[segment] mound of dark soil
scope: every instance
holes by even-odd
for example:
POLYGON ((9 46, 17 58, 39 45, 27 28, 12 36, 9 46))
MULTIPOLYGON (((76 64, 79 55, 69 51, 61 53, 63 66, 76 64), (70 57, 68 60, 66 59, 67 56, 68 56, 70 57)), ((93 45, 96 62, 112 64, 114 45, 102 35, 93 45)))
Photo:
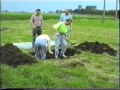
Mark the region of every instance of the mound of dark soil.
POLYGON ((16 46, 13 46, 13 44, 6 44, 6 45, 1 47, 0 54, 1 59, 0 62, 1 64, 5 64, 15 67, 19 65, 30 64, 38 62, 36 61, 35 60, 35 59, 26 54, 22 53, 21 49, 20 51, 16 46))
MULTIPOLYGON (((76 54, 80 54, 81 52, 73 48, 67 48, 66 53, 65 51, 65 55, 67 56, 68 59, 70 56, 74 56, 76 54)), ((53 55, 49 54, 49 52, 47 52, 47 57, 46 55, 47 59, 54 59, 55 57, 54 53, 53 55)), ((63 59, 63 58, 59 53, 58 58, 63 59)), ((55 52, 55 50, 52 51, 55 52)), ((59 52, 61 51, 60 49, 59 52)))
MULTIPOLYGON (((74 56, 76 54, 80 54, 82 50, 83 51, 89 51, 93 53, 99 54, 108 53, 109 55, 116 56, 117 51, 110 47, 108 44, 100 43, 96 41, 97 42, 86 42, 79 44, 81 45, 75 46, 72 48, 67 48, 66 52, 65 53, 66 57, 67 55, 69 59, 70 56, 74 56)), ((47 52, 47 57, 46 55, 47 59, 54 59, 55 58, 54 54, 52 55, 47 52)), ((34 52, 30 52, 30 54, 34 55, 34 52)), ((59 55, 59 58, 63 59, 64 58, 59 55)), ((52 51, 55 52, 55 50, 52 51)))
POLYGON ((73 47, 76 49, 81 49, 83 51, 89 51, 93 53, 99 54, 103 54, 104 52, 110 54, 108 55, 116 56, 117 51, 110 47, 108 44, 100 43, 97 41, 95 42, 89 42, 81 43, 80 45, 73 47))
MULTIPOLYGON (((66 53, 65 51, 65 55, 67 56, 68 59, 70 56, 74 56, 76 54, 80 54, 81 52, 75 49, 71 48, 67 48, 66 53)), ((46 57, 48 59, 54 59, 55 57, 55 55, 53 54, 49 54, 51 53, 47 52, 46 57)), ((63 59, 63 58, 59 53, 58 58, 63 59)), ((33 52, 28 52, 32 55, 35 55, 35 53, 33 52)), ((55 54, 55 50, 51 50, 54 52, 55 54)), ((59 52, 61 51, 60 49, 59 52)))

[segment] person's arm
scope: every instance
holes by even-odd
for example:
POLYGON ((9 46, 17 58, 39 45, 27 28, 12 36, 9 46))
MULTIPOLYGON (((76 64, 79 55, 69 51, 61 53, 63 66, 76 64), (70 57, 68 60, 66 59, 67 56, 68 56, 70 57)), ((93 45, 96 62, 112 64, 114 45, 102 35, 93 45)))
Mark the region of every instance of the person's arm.
POLYGON ((72 31, 72 23, 71 21, 70 28, 72 31))
POLYGON ((30 21, 34 29, 35 28, 36 28, 34 24, 34 18, 33 20, 34 15, 33 14, 30 21))
POLYGON ((43 25, 43 18, 41 14, 41 28, 43 25))
POLYGON ((65 39, 68 40, 68 36, 69 35, 65 34, 65 39))
POLYGON ((60 18, 60 22, 64 21, 63 20, 63 14, 61 14, 60 18))
POLYGON ((56 30, 55 35, 59 33, 56 31, 58 30, 61 24, 61 22, 58 23, 54 25, 53 26, 54 29, 56 30))
MULTIPOLYGON (((72 31, 72 23, 71 21, 70 28, 72 31)), ((70 20, 74 20, 72 18, 72 14, 70 18, 72 19, 70 20)))
POLYGON ((51 52, 50 41, 48 41, 48 42, 48 50, 50 54, 53 54, 52 50, 51 52))

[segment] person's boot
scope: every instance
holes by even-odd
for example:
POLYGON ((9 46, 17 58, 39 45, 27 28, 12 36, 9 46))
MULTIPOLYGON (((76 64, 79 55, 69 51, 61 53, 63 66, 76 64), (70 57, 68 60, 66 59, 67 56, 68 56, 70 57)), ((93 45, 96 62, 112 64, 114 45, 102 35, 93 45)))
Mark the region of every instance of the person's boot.
POLYGON ((55 56, 55 59, 58 59, 58 56, 55 56))
POLYGON ((67 58, 67 56, 66 55, 62 55, 63 58, 67 58))

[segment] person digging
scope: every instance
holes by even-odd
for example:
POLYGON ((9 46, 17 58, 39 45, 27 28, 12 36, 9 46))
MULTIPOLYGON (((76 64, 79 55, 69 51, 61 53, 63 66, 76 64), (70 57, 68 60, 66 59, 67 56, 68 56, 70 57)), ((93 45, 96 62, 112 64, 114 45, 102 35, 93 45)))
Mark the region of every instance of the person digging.
POLYGON ((50 42, 50 38, 47 34, 43 34, 41 35, 40 35, 36 38, 35 43, 35 58, 38 59, 42 59, 42 60, 46 59, 47 47, 49 52, 51 54, 53 54, 52 50, 51 52, 50 42))
POLYGON ((68 19, 64 22, 58 22, 57 24, 53 25, 53 27, 56 31, 56 33, 55 37, 56 35, 55 40, 55 57, 57 60, 59 53, 59 49, 61 48, 60 56, 62 56, 64 58, 68 57, 65 55, 65 54, 67 47, 67 38, 68 40, 67 36, 68 30, 69 30, 68 25, 70 25, 72 21, 71 19, 68 19))

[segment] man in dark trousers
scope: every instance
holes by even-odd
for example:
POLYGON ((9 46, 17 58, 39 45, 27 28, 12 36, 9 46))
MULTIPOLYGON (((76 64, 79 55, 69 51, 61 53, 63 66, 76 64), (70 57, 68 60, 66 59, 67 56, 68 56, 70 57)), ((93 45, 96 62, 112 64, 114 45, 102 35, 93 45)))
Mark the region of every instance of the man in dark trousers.
POLYGON ((41 10, 39 9, 37 9, 35 14, 33 14, 31 18, 31 22, 33 27, 33 32, 32 30, 33 36, 33 38, 32 45, 34 49, 34 44, 36 37, 42 34, 42 31, 43 19, 42 15, 40 14, 41 10))

